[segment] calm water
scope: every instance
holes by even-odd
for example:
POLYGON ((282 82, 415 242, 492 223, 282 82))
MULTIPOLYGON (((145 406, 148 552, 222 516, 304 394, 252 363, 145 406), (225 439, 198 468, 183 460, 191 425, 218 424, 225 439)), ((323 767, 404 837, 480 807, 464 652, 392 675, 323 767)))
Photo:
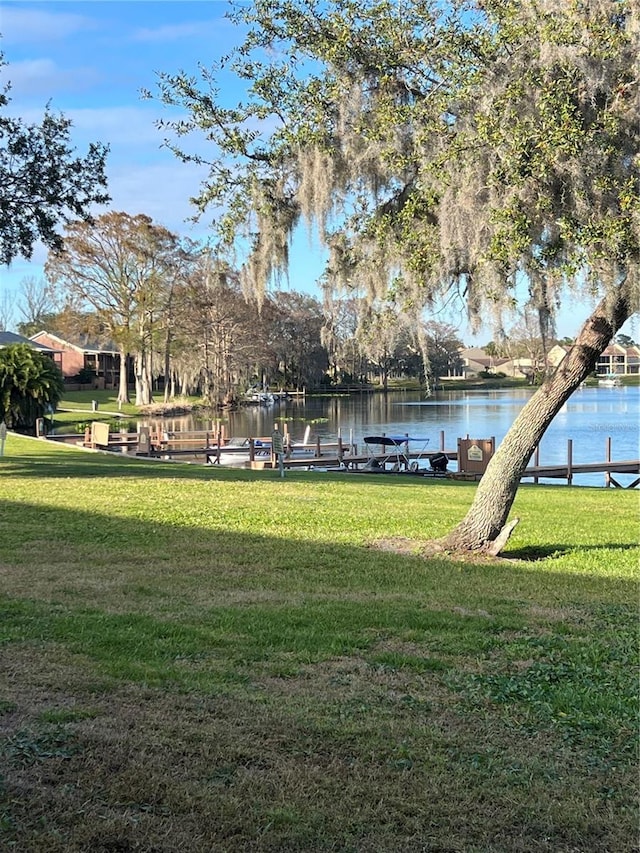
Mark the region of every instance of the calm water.
MULTIPOLYGON (((302 439, 306 426, 311 425, 312 436, 334 439, 340 430, 344 441, 352 438, 362 449, 364 436, 385 433, 391 435, 400 434, 429 440, 428 449, 439 450, 440 434, 444 429, 446 449, 456 449, 458 437, 485 438, 495 437, 498 444, 533 391, 528 389, 506 389, 490 391, 443 391, 426 400, 417 392, 393 392, 386 395, 376 393, 341 397, 319 397, 288 401, 285 405, 245 407, 222 418, 229 436, 269 436, 276 422, 287 421, 289 431, 295 439, 302 439)), ((640 437, 640 387, 593 387, 576 391, 547 430, 540 447, 540 464, 566 463, 568 439, 573 439, 573 462, 597 462, 606 459, 606 438, 612 438, 612 459, 617 460, 638 458, 640 437)), ((162 422, 165 428, 171 430, 212 428, 212 423, 186 418, 172 418, 162 422)), ((573 484, 603 486, 604 474, 575 476, 573 484)), ((636 477, 620 475, 615 478, 626 484, 636 477)), ((412 449, 420 450, 425 441, 412 443, 412 449)))

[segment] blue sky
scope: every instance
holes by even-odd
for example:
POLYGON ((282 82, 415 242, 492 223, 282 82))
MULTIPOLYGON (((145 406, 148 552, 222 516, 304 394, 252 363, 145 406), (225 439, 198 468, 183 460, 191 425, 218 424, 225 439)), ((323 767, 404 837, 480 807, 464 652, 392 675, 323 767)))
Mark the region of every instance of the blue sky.
MULTIPOLYGON (((11 80, 11 113, 37 123, 47 102, 73 121, 73 140, 81 154, 92 140, 109 144, 108 172, 111 209, 146 214, 172 231, 205 240, 210 219, 205 215, 197 225, 187 221, 194 211, 189 202, 206 175, 206 168, 179 162, 162 144, 162 134, 153 123, 169 114, 158 102, 141 100, 141 89, 155 90, 157 72, 197 71, 198 63, 209 65, 239 41, 239 30, 224 17, 229 8, 226 0, 51 0, 47 2, 0 0, 0 47, 8 64, 3 78, 11 80)), ((322 270, 322 255, 302 230, 292 249, 289 288, 315 293, 315 280, 322 270)), ((0 268, 0 300, 17 298, 20 281, 29 275, 40 279, 47 252, 39 247, 30 263, 17 258, 10 268, 0 268)), ((587 317, 588 306, 566 301, 558 323, 558 335, 576 335, 580 322, 587 317)), ((461 338, 468 344, 490 341, 493 332, 489 327, 473 339, 461 314, 440 317, 459 326, 461 338)), ((224 81, 232 100, 234 83, 231 79, 224 81)), ((637 338, 638 329, 624 329, 637 338)))
MULTIPOLYGON (((11 82, 11 111, 29 121, 38 121, 47 102, 73 120, 73 138, 79 152, 84 152, 90 140, 109 143, 108 172, 111 209, 146 214, 172 230, 198 238, 206 238, 206 220, 195 226, 185 221, 193 212, 188 199, 196 193, 207 170, 179 163, 169 151, 162 148, 162 134, 153 123, 165 113, 158 103, 141 100, 140 91, 144 88, 154 89, 158 71, 196 70, 197 62, 212 58, 228 48, 234 29, 224 17, 226 2, 146 2, 133 0, 84 2, 22 2, 2 2, 0 9, 0 46, 8 63, 5 74, 11 82)), ((46 252, 40 248, 30 264, 17 259, 9 271, 3 270, 3 288, 13 287, 26 275, 40 275, 46 252)))
MULTIPOLYGON (((84 153, 91 140, 110 144, 107 168, 112 209, 145 214, 175 232, 206 241, 211 216, 204 215, 198 224, 187 221, 195 212, 189 202, 207 173, 206 167, 181 163, 162 145, 163 133, 154 126, 158 118, 178 117, 157 102, 141 99, 141 89, 156 90, 157 72, 197 71, 198 62, 208 65, 224 53, 239 39, 239 30, 224 17, 229 8, 226 0, 117 0, 28 2, 3 0, 0 5, 0 47, 8 64, 3 77, 11 81, 10 112, 30 122, 38 122, 47 103, 73 120, 73 139, 79 153, 84 153)), ((295 241, 288 287, 316 293, 315 280, 322 271, 323 256, 319 248, 311 245, 303 233, 295 241)), ((18 258, 9 268, 0 268, 0 299, 18 295, 20 282, 29 275, 41 279, 46 250, 39 246, 30 263, 18 258)), ((233 101, 233 79, 225 81, 233 101)))

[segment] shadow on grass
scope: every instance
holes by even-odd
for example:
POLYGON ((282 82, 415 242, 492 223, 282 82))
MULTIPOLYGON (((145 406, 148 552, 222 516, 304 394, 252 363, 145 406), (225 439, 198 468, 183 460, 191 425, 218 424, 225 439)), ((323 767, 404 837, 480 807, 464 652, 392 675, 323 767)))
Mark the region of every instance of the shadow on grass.
MULTIPOLYGON (((200 601, 202 589, 208 589, 215 599, 218 590, 248 599, 268 596, 272 592, 329 597, 346 595, 374 597, 380 594, 404 595, 485 610, 525 599, 554 602, 563 597, 572 602, 610 596, 612 581, 634 601, 638 589, 632 581, 609 574, 566 570, 518 570, 516 560, 534 564, 564 554, 605 550, 623 553, 638 548, 635 542, 571 545, 554 543, 510 551, 511 560, 464 562, 438 555, 426 559, 420 555, 373 549, 367 544, 333 543, 312 538, 283 536, 276 519, 272 525, 273 535, 239 531, 237 513, 216 509, 215 503, 204 513, 194 504, 192 513, 180 506, 175 513, 169 496, 165 505, 147 506, 137 517, 118 511, 111 513, 107 502, 97 512, 7 500, 1 502, 0 564, 25 568, 39 586, 46 586, 47 573, 40 577, 37 565, 47 570, 52 564, 62 568, 56 574, 62 587, 66 582, 64 569, 68 564, 72 583, 94 595, 96 578, 120 589, 140 582, 146 599, 150 584, 156 592, 164 588, 169 595, 173 584, 189 592, 191 581, 200 601)), ((224 472, 230 479, 256 476, 253 471, 224 472)), ((47 476, 64 476, 57 467, 44 463, 47 476)), ((116 475, 121 467, 128 476, 135 465, 113 463, 116 475)), ((175 475, 188 479, 201 472, 180 470, 175 475)), ((93 476, 105 476, 105 464, 95 466, 93 476)), ((14 574, 5 572, 6 588, 11 590, 14 574)), ((126 495, 129 506, 136 506, 135 490, 126 495)), ((174 479, 173 472, 162 469, 157 475, 174 479)), ((67 475, 74 478, 78 465, 71 466, 67 475)), ((26 466, 34 476, 38 464, 26 466)))
MULTIPOLYGON (((394 638, 421 642, 429 634, 437 635, 440 652, 470 653, 496 641, 501 632, 518 630, 524 624, 519 605, 536 584, 527 572, 511 578, 506 568, 492 573, 485 567, 471 567, 461 576, 457 566, 445 559, 429 560, 379 552, 346 544, 295 540, 229 530, 179 524, 5 501, 1 513, 3 536, 0 545, 0 562, 5 569, 0 615, 5 641, 57 641, 102 663, 110 675, 152 684, 210 681, 241 678, 250 662, 269 661, 299 664, 362 653, 394 638), (208 661, 211 677, 198 669, 198 661, 208 661), (505 596, 505 584, 514 594, 505 596)), ((551 578, 551 598, 563 596, 571 587, 551 578)))
POLYGON ((578 578, 569 572, 520 571, 507 564, 464 565, 443 558, 425 559, 342 544, 298 540, 197 526, 184 525, 13 502, 3 502, 0 562, 4 568, 0 612, 4 643, 61 643, 73 653, 91 658, 105 676, 127 682, 211 691, 218 685, 243 683, 261 672, 296 672, 305 665, 350 657, 408 667, 424 666, 445 671, 460 656, 489 656, 522 632, 536 634, 542 624, 583 627, 584 618, 600 620, 615 606, 617 630, 635 622, 636 585, 630 580, 588 574, 578 578))
POLYGON ((582 544, 579 546, 569 546, 565 544, 550 544, 524 547, 519 549, 511 549, 508 553, 508 559, 518 560, 525 562, 535 562, 542 561, 546 559, 558 557, 578 551, 583 552, 598 551, 604 548, 609 551, 619 551, 621 552, 638 549, 637 543, 615 543, 611 544, 607 543, 606 545, 594 545, 582 544))
MULTIPOLYGON (((9 475, 41 482, 48 480, 84 480, 100 478, 129 479, 156 481, 227 482, 277 482, 281 480, 279 470, 252 470, 179 462, 153 461, 115 453, 95 453, 73 448, 66 448, 34 440, 26 444, 26 452, 14 456, 10 455, 0 458, 0 477, 4 469, 9 475)), ((461 505, 471 500, 477 484, 450 480, 370 474, 365 477, 357 477, 348 472, 307 472, 294 470, 285 472, 285 482, 338 482, 360 486, 366 482, 366 488, 382 487, 387 491, 413 487, 417 483, 432 484, 439 489, 446 488, 458 491, 461 505)), ((605 549, 622 552, 637 549, 637 542, 632 532, 630 541, 607 542, 597 545, 581 543, 539 543, 518 548, 509 547, 503 556, 516 561, 534 563, 568 554, 605 549)), ((124 522, 119 518, 114 520, 105 512, 99 525, 102 530, 114 522, 119 528, 124 522)), ((547 486, 529 486, 525 491, 546 490, 547 486)), ((39 508, 40 513, 55 511, 39 508)), ((101 534, 99 542, 106 541, 101 534)), ((295 549, 300 546, 296 540, 295 549)))
MULTIPOLYGON (((29 478, 27 491, 35 496, 50 480, 69 479, 63 490, 79 488, 78 478, 127 477, 113 515, 104 481, 98 487, 106 497, 97 512, 7 499, 0 510, 1 622, 8 691, 4 727, 9 731, 0 814, 15 849, 44 850, 188 849, 197 853, 219 850, 375 850, 385 853, 423 849, 474 849, 518 851, 631 850, 635 837, 632 772, 622 772, 635 722, 627 710, 636 694, 630 650, 635 647, 637 586, 628 579, 544 569, 543 554, 569 550, 566 544, 520 549, 540 556, 538 565, 467 564, 279 535, 277 515, 265 534, 240 525, 205 496, 215 490, 155 487, 167 506, 135 507, 146 480, 275 479, 279 472, 226 471, 74 453, 39 454, 6 460, 8 473, 29 478), (171 518, 171 497, 177 492, 202 495, 205 513, 183 503, 171 518), (87 714, 89 721, 65 724, 69 714, 87 714), (37 723, 45 712, 56 726, 37 723), (575 817, 590 812, 589 825, 575 817)), ((409 485, 392 478, 372 477, 370 483, 388 488, 409 485)), ((602 547, 627 551, 632 543, 602 547)), ((313 474, 290 475, 300 481, 313 474)))

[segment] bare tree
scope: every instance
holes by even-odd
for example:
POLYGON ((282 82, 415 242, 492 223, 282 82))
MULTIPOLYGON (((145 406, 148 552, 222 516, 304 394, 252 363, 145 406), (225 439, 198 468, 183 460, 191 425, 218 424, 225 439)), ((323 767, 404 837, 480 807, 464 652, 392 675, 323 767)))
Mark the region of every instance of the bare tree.
POLYGON ((84 222, 75 222, 67 226, 63 251, 50 253, 45 269, 48 278, 62 288, 77 307, 91 306, 120 353, 120 376, 118 400, 128 402, 128 382, 127 367, 129 354, 135 358, 136 405, 144 405, 152 400, 152 356, 159 317, 165 316, 169 285, 183 260, 177 237, 142 214, 133 216, 122 212, 111 212, 98 218, 93 226, 84 222))
POLYGON ((17 303, 18 310, 22 318, 20 325, 23 334, 28 335, 34 334, 42 329, 49 317, 57 312, 60 307, 56 292, 52 284, 45 279, 30 276, 22 279, 19 284, 19 295, 17 303))
POLYGON ((3 289, 2 294, 0 297, 0 330, 8 331, 13 321, 15 313, 15 296, 8 290, 3 289))
POLYGON ((522 366, 521 371, 527 375, 531 384, 543 377, 547 370, 547 355, 549 347, 549 342, 544 324, 541 320, 538 310, 531 304, 525 304, 519 312, 515 323, 508 328, 503 343, 503 348, 510 359, 524 359, 529 363, 522 366))

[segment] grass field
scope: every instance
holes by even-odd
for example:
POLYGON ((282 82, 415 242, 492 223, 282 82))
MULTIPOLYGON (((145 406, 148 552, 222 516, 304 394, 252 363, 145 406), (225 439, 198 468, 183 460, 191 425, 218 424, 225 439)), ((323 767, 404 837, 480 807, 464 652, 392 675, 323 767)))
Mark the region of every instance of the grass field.
POLYGON ((522 486, 513 511, 522 518, 501 561, 471 561, 423 558, 420 547, 461 519, 473 497, 473 484, 341 474, 255 472, 129 460, 9 435, 0 465, 0 848, 28 853, 135 851, 349 851, 353 853, 496 853, 510 851, 622 853, 638 850, 638 493, 615 490, 522 486))

